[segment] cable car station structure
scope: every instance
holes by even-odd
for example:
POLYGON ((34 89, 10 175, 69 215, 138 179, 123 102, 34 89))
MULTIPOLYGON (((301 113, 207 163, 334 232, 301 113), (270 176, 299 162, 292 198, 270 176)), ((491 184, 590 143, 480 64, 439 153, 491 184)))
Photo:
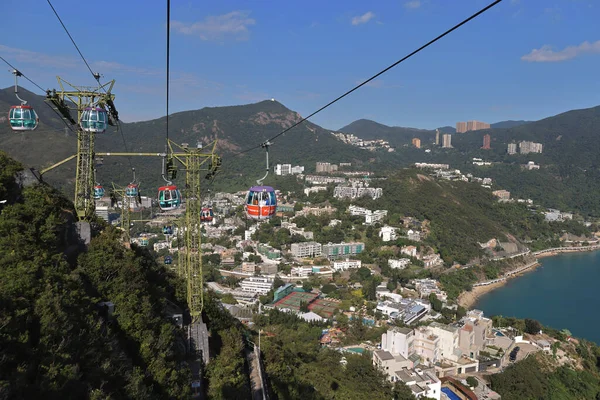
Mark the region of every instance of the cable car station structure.
MULTIPOLYGON (((60 113, 65 121, 77 126, 77 153, 39 172, 42 175, 76 158, 77 162, 74 203, 75 209, 80 223, 88 225, 95 213, 94 195, 99 191, 95 178, 95 156, 123 156, 162 157, 166 162, 162 175, 174 180, 178 171, 175 161, 182 165, 185 175, 185 187, 183 196, 186 200, 186 210, 184 218, 176 224, 183 233, 183 240, 179 241, 180 251, 179 273, 186 276, 189 312, 194 323, 200 318, 204 306, 201 243, 202 210, 201 185, 202 178, 213 179, 221 164, 221 158, 215 153, 217 141, 212 142, 206 146, 199 144, 194 147, 178 144, 167 138, 167 151, 156 153, 115 152, 95 153, 94 148, 95 135, 104 133, 108 125, 118 125, 118 113, 114 105, 114 96, 112 92, 114 80, 95 88, 75 86, 58 77, 60 89, 48 91, 46 101, 52 104, 60 113), (77 119, 73 118, 71 111, 77 111, 77 119), (67 84, 71 90, 64 90, 67 84)), ((139 193, 129 192, 131 183, 126 189, 113 184, 113 200, 121 201, 121 227, 124 232, 124 242, 128 244, 129 240, 130 216, 129 207, 131 198, 139 193)), ((169 186, 159 188, 175 193, 180 192, 166 177, 169 186)))

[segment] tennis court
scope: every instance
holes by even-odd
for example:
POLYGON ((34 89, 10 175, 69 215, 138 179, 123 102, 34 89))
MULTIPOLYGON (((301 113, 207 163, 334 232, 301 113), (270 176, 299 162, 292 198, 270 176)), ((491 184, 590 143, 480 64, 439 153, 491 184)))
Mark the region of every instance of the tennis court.
POLYGON ((277 308, 285 308, 290 309, 295 311, 299 311, 301 302, 311 303, 317 296, 317 294, 304 292, 292 292, 280 300, 273 305, 277 308))
POLYGON ((309 310, 327 318, 331 318, 338 307, 338 303, 330 300, 322 299, 316 299, 313 303, 309 304, 309 310))

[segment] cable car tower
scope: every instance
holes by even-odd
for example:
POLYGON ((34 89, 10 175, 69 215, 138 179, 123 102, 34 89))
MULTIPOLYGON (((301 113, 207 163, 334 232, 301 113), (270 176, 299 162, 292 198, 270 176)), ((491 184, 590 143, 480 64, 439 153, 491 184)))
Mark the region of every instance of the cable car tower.
POLYGON ((105 132, 107 124, 115 126, 118 120, 118 113, 114 106, 114 96, 111 92, 115 82, 113 80, 97 87, 76 86, 57 76, 60 90, 48 90, 46 99, 60 112, 64 119, 74 125, 78 125, 77 134, 77 154, 41 171, 42 174, 76 157, 77 161, 74 204, 78 219, 82 221, 88 221, 94 214, 95 209, 94 194, 94 187, 96 183, 94 173, 94 142, 95 134, 105 132), (76 121, 71 114, 71 110, 78 112, 76 121))

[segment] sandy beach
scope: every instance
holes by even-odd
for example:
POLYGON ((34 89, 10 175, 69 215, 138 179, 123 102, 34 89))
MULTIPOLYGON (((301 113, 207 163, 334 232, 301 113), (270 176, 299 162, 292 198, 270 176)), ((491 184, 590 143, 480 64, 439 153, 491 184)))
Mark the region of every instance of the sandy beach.
MULTIPOLYGON (((512 275, 501 281, 485 286, 476 286, 470 291, 461 293, 457 299, 457 303, 464 308, 469 309, 474 305, 481 296, 493 290, 506 284, 511 279, 529 272, 541 265, 538 261, 530 267, 513 275, 512 275)), ((543 258, 555 256, 559 254, 591 251, 600 250, 600 248, 594 246, 592 248, 580 250, 571 250, 568 248, 536 255, 536 261, 543 258)))
POLYGON ((473 287, 471 291, 464 292, 460 294, 457 300, 458 304, 467 309, 471 309, 472 307, 477 301, 481 296, 495 289, 504 285, 511 279, 519 276, 529 272, 535 269, 541 265, 539 262, 536 262, 530 266, 530 267, 519 272, 509 276, 505 279, 501 281, 491 284, 483 286, 479 286, 473 287))

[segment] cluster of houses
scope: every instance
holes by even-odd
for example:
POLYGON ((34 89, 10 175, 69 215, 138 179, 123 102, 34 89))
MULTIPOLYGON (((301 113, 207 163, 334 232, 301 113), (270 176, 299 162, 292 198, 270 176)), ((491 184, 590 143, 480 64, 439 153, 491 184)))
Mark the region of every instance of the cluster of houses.
POLYGON ((385 374, 391 382, 401 381, 408 385, 417 397, 424 396, 437 399, 441 399, 441 377, 475 372, 494 366, 499 366, 500 360, 480 362, 479 353, 483 351, 495 335, 492 329, 492 320, 484 317, 482 312, 478 310, 473 310, 455 324, 442 324, 434 322, 427 326, 422 326, 415 328, 394 327, 382 334, 381 348, 373 352, 372 363, 385 374))

